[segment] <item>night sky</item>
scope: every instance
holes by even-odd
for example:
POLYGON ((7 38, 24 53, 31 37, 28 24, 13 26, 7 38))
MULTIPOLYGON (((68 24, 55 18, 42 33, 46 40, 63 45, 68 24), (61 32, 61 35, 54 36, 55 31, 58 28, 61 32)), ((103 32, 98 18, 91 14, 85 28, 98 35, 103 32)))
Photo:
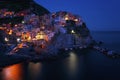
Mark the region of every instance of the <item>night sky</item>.
POLYGON ((51 12, 54 12, 62 10, 63 11, 68 11, 81 16, 87 25, 89 29, 95 31, 95 30, 98 31, 120 31, 120 0, 35 0, 36 2, 46 8, 51 12))

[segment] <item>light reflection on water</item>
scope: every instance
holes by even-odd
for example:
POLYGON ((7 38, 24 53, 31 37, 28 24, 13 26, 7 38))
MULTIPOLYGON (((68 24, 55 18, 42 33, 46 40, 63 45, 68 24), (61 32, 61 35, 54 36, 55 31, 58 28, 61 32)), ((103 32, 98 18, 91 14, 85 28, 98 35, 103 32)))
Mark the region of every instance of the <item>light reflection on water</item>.
POLYGON ((68 66, 69 70, 71 74, 71 75, 75 74, 77 67, 77 56, 74 52, 70 52, 70 55, 67 66, 68 66))
POLYGON ((10 66, 3 69, 2 74, 2 79, 5 80, 23 80, 22 77, 23 75, 22 64, 17 64, 10 66))
POLYGON ((28 69, 30 78, 32 79, 30 80, 36 80, 37 78, 41 73, 42 64, 40 63, 29 63, 28 69))
POLYGON ((61 80, 66 80, 67 77, 72 78, 74 77, 78 69, 79 62, 78 57, 76 54, 77 53, 72 52, 68 53, 71 55, 64 60, 58 60, 58 61, 56 60, 52 62, 44 62, 34 63, 30 62, 28 65, 25 63, 21 63, 13 65, 9 67, 4 68, 2 72, 2 76, 3 76, 2 80, 40 80, 42 77, 42 80, 46 79, 48 80, 48 78, 53 79, 54 79, 54 76, 56 80, 57 79, 61 78, 61 80))
MULTIPOLYGON (((20 64, 11 65, 10 67, 3 68, 2 72, 0 72, 0 80, 2 76, 2 80, 120 80, 119 73, 120 75, 120 59, 111 59, 100 53, 95 51, 90 51, 81 52, 81 51, 77 53, 73 52, 69 52, 70 56, 66 58, 63 60, 56 60, 52 62, 47 62, 41 63, 43 62, 37 63, 30 63, 25 65, 20 63, 20 64), (79 78, 83 76, 83 79, 79 78), (26 67, 23 67, 24 66, 26 67), (26 77, 28 78, 25 78, 26 77)), ((111 45, 107 47, 111 49, 111 47, 117 49, 115 50, 120 50, 120 43, 117 36, 117 38, 115 38, 113 36, 112 40, 115 40, 115 46, 114 43, 110 44, 107 45, 111 45), (116 44, 117 42, 117 46, 116 44)), ((109 40, 109 37, 107 40, 105 35, 105 38, 97 36, 98 37, 101 39, 105 39, 105 41, 109 40)), ((97 35, 96 33, 95 35, 97 35)), ((109 35, 111 35, 110 33, 109 35)), ((106 41, 105 43, 107 43, 106 41)))

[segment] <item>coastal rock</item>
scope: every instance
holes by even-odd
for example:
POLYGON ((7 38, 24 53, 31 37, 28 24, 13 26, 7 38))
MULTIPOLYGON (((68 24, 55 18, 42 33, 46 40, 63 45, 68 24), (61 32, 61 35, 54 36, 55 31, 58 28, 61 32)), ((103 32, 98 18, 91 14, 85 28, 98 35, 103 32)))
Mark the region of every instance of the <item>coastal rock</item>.
POLYGON ((69 12, 63 11, 56 12, 54 13, 50 13, 48 10, 41 6, 37 4, 32 0, 8 0, 1 0, 0 3, 0 35, 1 39, 0 42, 5 45, 10 46, 10 50, 8 50, 8 55, 13 55, 15 54, 27 56, 31 57, 31 55, 34 56, 54 56, 58 54, 61 49, 71 49, 71 50, 75 48, 86 48, 90 46, 93 42, 93 38, 91 36, 90 32, 85 23, 80 16, 73 14, 69 12), (11 45, 16 45, 16 47, 11 47, 13 46, 11 45))

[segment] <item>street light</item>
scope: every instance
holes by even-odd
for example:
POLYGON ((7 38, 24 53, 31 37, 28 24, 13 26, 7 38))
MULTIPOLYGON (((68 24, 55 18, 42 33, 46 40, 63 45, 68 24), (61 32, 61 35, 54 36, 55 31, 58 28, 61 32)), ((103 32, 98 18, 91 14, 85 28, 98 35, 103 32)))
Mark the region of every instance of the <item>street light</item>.
POLYGON ((6 36, 4 40, 7 42, 9 41, 9 40, 6 36))
POLYGON ((17 39, 18 44, 21 40, 20 38, 17 38, 17 39))
POLYGON ((25 22, 26 21, 22 21, 23 25, 25 22))
POLYGON ((69 16, 67 14, 65 17, 65 20, 69 20, 69 16))
POLYGON ((76 32, 73 30, 71 30, 71 33, 74 34, 76 32))

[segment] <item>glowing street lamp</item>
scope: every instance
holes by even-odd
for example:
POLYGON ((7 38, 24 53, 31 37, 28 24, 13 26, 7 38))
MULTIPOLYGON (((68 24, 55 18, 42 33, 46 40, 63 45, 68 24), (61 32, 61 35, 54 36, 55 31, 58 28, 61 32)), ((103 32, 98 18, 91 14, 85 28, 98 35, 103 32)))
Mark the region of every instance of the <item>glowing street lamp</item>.
POLYGON ((67 14, 65 17, 65 20, 69 20, 69 16, 67 14))
POLYGON ((11 29, 8 33, 10 35, 12 35, 12 31, 13 32, 11 29))
POLYGON ((23 25, 25 22, 26 21, 22 21, 23 25))
POLYGON ((6 36, 4 40, 7 42, 9 41, 9 40, 6 36))
POLYGON ((66 17, 65 16, 65 20, 68 20, 70 18, 66 17))
POLYGON ((20 38, 17 38, 17 39, 18 44, 21 40, 20 38))
POLYGON ((75 22, 78 22, 78 19, 74 19, 75 22))
POLYGON ((74 34, 76 32, 73 30, 71 30, 71 33, 74 34))

